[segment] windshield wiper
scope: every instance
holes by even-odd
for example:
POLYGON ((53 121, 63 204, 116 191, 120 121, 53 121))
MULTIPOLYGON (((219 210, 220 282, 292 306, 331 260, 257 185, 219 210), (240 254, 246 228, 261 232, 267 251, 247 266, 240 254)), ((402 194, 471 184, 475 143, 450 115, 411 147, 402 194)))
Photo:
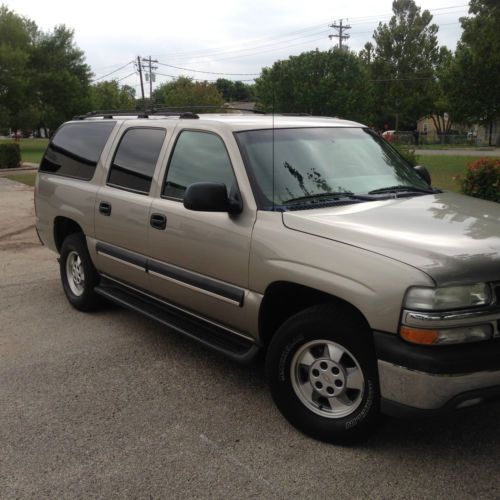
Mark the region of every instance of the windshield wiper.
POLYGON ((392 186, 376 189, 368 192, 368 194, 379 194, 391 192, 414 192, 426 194, 435 194, 441 191, 433 188, 422 188, 413 186, 395 185, 397 186, 392 186))
POLYGON ((317 201, 333 199, 332 200, 343 198, 353 199, 355 200, 362 199, 362 197, 359 197, 352 192, 348 191, 344 191, 340 192, 328 192, 309 195, 293 198, 285 201, 284 203, 293 203, 298 202, 317 201))

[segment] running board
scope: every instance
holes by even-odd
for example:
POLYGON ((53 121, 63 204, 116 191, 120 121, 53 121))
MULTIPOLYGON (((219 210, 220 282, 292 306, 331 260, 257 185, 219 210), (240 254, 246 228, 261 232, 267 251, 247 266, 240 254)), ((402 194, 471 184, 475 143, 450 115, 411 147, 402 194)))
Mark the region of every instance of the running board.
POLYGON ((257 355, 260 349, 253 341, 237 334, 193 316, 165 303, 146 296, 141 293, 106 278, 102 277, 101 282, 95 289, 96 293, 120 305, 144 315, 194 340, 240 363, 248 363, 257 355))

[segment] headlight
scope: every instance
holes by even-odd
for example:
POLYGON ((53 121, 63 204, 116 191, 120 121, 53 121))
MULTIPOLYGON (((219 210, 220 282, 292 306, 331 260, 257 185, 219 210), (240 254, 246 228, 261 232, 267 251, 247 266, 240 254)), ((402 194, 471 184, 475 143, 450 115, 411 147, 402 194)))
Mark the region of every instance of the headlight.
POLYGON ((409 289, 406 295, 404 303, 404 308, 419 310, 449 310, 486 305, 490 303, 491 299, 490 287, 484 283, 478 283, 471 285, 452 286, 435 288, 421 287, 414 287, 409 289))

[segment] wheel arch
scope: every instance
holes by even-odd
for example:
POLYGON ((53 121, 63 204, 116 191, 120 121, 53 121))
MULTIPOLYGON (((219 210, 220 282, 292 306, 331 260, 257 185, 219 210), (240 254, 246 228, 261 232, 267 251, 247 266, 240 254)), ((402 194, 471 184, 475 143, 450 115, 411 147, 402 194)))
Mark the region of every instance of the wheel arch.
POLYGON ((56 248, 59 254, 61 252, 61 248, 65 238, 71 234, 78 233, 84 233, 81 227, 77 222, 72 219, 62 216, 57 216, 54 220, 53 228, 54 236, 54 241, 56 248))
POLYGON ((359 317, 366 325, 369 330, 370 328, 369 324, 364 314, 355 306, 349 302, 335 295, 307 286, 292 282, 284 281, 272 282, 268 287, 267 287, 259 309, 259 335, 262 346, 267 347, 273 336, 281 325, 291 316, 301 311, 313 306, 323 304, 331 304, 348 309, 359 317))

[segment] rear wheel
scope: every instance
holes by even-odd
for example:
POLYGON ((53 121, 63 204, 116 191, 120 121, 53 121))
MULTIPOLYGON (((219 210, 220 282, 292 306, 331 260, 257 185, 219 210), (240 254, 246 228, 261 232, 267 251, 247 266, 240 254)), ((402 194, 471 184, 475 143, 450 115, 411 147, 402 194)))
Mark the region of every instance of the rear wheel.
POLYGON ((64 291, 70 303, 77 309, 83 311, 89 311, 95 309, 98 304, 99 298, 93 289, 99 282, 99 276, 91 261, 88 251, 85 238, 82 233, 75 233, 68 236, 64 241, 61 248, 60 261, 60 273, 64 291))
POLYGON ((309 308, 293 316, 282 325, 271 342, 266 361, 267 373, 273 398, 283 415, 298 429, 316 439, 336 443, 351 443, 365 438, 373 430, 379 411, 379 397, 378 376, 371 332, 361 317, 346 307, 335 308, 328 304, 309 308))

